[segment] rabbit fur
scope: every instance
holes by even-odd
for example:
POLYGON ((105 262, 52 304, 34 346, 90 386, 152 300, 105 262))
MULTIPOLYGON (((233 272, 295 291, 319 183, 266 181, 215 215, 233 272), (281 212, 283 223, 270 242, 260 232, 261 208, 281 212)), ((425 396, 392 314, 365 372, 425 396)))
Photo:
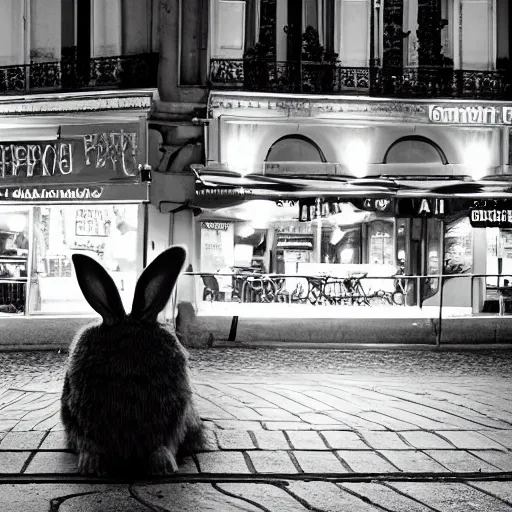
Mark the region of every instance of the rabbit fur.
POLYGON ((131 314, 126 314, 114 281, 100 264, 88 256, 75 254, 72 257, 79 285, 87 301, 102 317, 102 323, 87 326, 77 333, 71 345, 61 400, 61 417, 65 430, 69 448, 79 453, 78 468, 81 474, 167 474, 177 470, 177 457, 201 449, 205 441, 202 423, 195 409, 187 362, 188 354, 175 336, 157 322, 157 315, 166 305, 186 258, 186 249, 180 246, 173 246, 161 253, 143 272, 136 284, 131 314))

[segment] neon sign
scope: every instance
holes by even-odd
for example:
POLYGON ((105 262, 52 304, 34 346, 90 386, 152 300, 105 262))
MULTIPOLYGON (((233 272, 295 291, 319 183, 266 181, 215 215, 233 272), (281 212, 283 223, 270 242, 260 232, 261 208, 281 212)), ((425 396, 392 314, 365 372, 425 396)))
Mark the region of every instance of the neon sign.
POLYGON ((59 143, 35 144, 26 143, 24 144, 16 144, 0 145, 0 176, 3 178, 10 176, 15 177, 23 174, 28 177, 39 176, 52 176, 56 174, 66 175, 71 173, 73 169, 72 151, 73 147, 71 142, 57 142, 59 143))

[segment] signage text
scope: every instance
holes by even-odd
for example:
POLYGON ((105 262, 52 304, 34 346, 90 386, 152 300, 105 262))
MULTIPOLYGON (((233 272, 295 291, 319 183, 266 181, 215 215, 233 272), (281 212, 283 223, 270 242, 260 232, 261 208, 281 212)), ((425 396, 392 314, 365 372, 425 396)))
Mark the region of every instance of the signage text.
POLYGON ((83 187, 53 188, 18 187, 16 188, 0 188, 0 200, 27 201, 41 200, 45 201, 52 200, 97 200, 101 198, 103 191, 103 187, 83 187))
POLYGON ((229 229, 230 223, 220 222, 210 222, 204 221, 200 224, 202 229, 207 229, 221 231, 226 231, 229 229))
POLYGON ((494 227, 492 226, 500 227, 506 224, 510 224, 512 227, 512 210, 508 209, 507 210, 491 209, 471 209, 470 214, 470 222, 475 227, 481 225, 484 227, 494 227))
POLYGON ((72 146, 72 142, 57 142, 59 143, 36 144, 0 144, 0 175, 3 179, 7 176, 17 176, 24 175, 28 177, 37 176, 52 176, 56 174, 68 175, 73 171, 72 146))
POLYGON ((89 168, 104 169, 108 167, 115 173, 125 176, 136 176, 138 171, 138 156, 137 133, 125 132, 121 129, 117 132, 90 133, 82 136, 77 140, 63 140, 47 142, 17 142, 0 144, 0 178, 17 178, 48 177, 78 173, 85 171, 89 168))
POLYGON ((233 188, 229 189, 223 188, 208 188, 196 190, 196 195, 201 196, 218 196, 216 197, 225 196, 239 196, 252 195, 252 190, 241 187, 239 188, 233 188))
POLYGON ((115 172, 118 164, 126 176, 135 176, 137 168, 137 133, 127 133, 122 130, 118 132, 111 132, 88 134, 83 137, 85 157, 85 162, 88 167, 91 163, 97 168, 104 168, 109 160, 115 172))
POLYGON ((493 106, 466 106, 468 107, 429 105, 429 121, 436 123, 461 124, 492 124, 512 124, 512 106, 503 106, 499 107, 493 106))

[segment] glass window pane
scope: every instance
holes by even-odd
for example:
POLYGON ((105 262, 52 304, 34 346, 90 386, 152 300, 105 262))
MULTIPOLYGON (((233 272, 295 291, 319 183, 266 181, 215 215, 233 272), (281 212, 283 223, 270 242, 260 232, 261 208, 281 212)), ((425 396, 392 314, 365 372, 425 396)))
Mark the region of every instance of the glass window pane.
POLYGON ((459 274, 472 272, 472 229, 468 217, 464 217, 453 221, 447 224, 445 228, 445 241, 444 270, 444 274, 459 274))
POLYGON ((317 147, 311 142, 305 139, 298 137, 287 137, 277 141, 273 144, 266 159, 269 162, 291 161, 304 162, 323 162, 324 160, 317 147))
POLYGON ((416 140, 405 140, 394 145, 389 151, 386 158, 386 163, 397 163, 401 164, 406 163, 429 163, 442 164, 442 160, 440 154, 434 146, 424 141, 416 140))
POLYGON ((27 283, 29 240, 29 214, 30 210, 28 207, 0 206, 0 315, 23 314, 25 310, 27 283))
POLYGON ((397 225, 396 238, 396 255, 398 266, 398 274, 406 274, 406 268, 408 264, 409 259, 409 255, 407 253, 407 247, 408 225, 407 219, 402 218, 396 220, 397 225))
POLYGON ((30 301, 30 313, 94 313, 83 297, 75 276, 71 258, 73 253, 84 254, 95 259, 103 265, 113 278, 117 285, 126 310, 130 311, 137 274, 137 238, 138 226, 137 205, 109 205, 59 206, 48 206, 34 207, 34 244, 30 301))
POLYGON ((368 241, 369 247, 368 254, 369 264, 394 264, 393 245, 393 233, 394 225, 393 220, 385 221, 378 220, 369 224, 368 229, 368 241))

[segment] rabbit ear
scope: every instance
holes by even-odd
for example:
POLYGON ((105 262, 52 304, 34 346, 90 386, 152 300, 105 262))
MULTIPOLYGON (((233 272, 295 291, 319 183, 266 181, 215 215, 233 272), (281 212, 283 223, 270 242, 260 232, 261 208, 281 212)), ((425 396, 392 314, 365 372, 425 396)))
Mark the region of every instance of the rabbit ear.
POLYGON ((156 321, 158 314, 165 306, 169 299, 178 277, 186 259, 186 249, 181 246, 174 246, 167 249, 155 258, 143 272, 138 280, 136 285, 131 315, 132 317, 148 321, 156 321))
POLYGON ((72 259, 75 267, 78 283, 85 298, 92 308, 102 316, 104 323, 111 325, 123 319, 126 315, 118 290, 113 280, 103 267, 96 261, 88 256, 80 254, 73 254, 72 259))

